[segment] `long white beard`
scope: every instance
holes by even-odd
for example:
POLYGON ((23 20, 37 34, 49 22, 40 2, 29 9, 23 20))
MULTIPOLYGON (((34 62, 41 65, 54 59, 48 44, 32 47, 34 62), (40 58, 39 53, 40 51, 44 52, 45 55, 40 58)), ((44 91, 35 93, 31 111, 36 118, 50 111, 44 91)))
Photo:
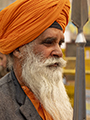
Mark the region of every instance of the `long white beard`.
POLYGON ((54 120, 72 120, 72 108, 70 104, 69 99, 65 90, 65 88, 62 81, 62 70, 63 64, 66 62, 61 58, 54 59, 56 58, 47 59, 47 60, 42 62, 39 60, 41 60, 40 56, 36 57, 33 53, 30 53, 24 62, 24 63, 22 67, 22 76, 26 85, 32 90, 36 97, 41 103, 44 107, 47 112, 51 115, 54 120), (58 67, 46 67, 54 63, 58 63, 58 67))

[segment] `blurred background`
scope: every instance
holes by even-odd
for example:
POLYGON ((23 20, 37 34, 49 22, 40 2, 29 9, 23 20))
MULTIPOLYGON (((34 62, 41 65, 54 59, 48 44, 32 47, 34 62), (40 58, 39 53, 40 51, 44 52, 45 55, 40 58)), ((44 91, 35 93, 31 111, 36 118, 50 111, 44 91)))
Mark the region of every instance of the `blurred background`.
MULTIPOLYGON (((63 81, 64 83, 71 102, 72 106, 74 106, 74 91, 75 79, 75 75, 76 53, 76 46, 75 42, 77 35, 78 32, 76 27, 75 26, 71 21, 71 12, 72 12, 70 9, 70 16, 68 26, 67 25, 66 30, 64 34, 65 36, 65 43, 63 43, 62 48, 63 53, 63 57, 67 62, 67 64, 65 68, 64 67, 63 76, 63 81)), ((85 69, 86 85, 86 110, 87 120, 90 120, 90 0, 87 0, 88 4, 88 12, 89 20, 85 25, 83 29, 83 32, 85 36, 87 42, 85 48, 85 69)), ((14 2, 16 0, 0 0, 0 10, 4 9, 7 6, 14 2)), ((72 0, 70 0, 71 4, 71 9, 72 7, 72 0)), ((2 62, 2 58, 0 56, 0 62, 2 62)))
MULTIPOLYGON (((70 98, 72 106, 74 106, 74 93, 75 77, 76 57, 76 46, 75 41, 78 33, 78 29, 76 28, 74 24, 72 24, 71 17, 71 12, 73 11, 70 11, 70 14, 69 23, 66 29, 65 34, 65 41, 67 41, 63 44, 62 49, 64 54, 64 58, 65 58, 67 62, 67 65, 64 69, 64 81, 66 88, 68 94, 70 98)), ((89 20, 85 25, 83 29, 83 32, 85 36, 87 43, 86 43, 84 52, 85 54, 85 70, 86 86, 86 110, 87 120, 90 120, 90 0, 87 0, 88 4, 88 12, 89 20)), ((69 2, 71 2, 71 6, 72 4, 72 0, 69 2)), ((72 6, 70 7, 72 8, 72 6)))

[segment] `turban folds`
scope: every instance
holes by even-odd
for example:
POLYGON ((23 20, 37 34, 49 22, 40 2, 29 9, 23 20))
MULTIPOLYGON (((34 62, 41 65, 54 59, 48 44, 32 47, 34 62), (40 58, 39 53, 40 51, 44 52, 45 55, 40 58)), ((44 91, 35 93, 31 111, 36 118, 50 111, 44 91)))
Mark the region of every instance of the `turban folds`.
POLYGON ((70 4, 69 0, 17 0, 12 4, 7 7, 0 12, 0 52, 4 54, 8 54, 15 50, 17 48, 32 41, 36 38, 43 32, 55 21, 59 23, 63 30, 64 33, 65 29, 65 28, 68 23, 69 13, 70 8, 70 4))

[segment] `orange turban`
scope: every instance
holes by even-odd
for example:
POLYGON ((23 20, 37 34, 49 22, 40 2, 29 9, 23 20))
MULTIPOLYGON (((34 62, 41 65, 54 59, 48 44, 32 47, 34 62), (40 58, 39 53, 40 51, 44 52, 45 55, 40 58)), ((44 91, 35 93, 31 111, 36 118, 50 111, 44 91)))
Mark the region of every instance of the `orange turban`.
POLYGON ((63 30, 64 33, 65 29, 65 28, 68 23, 69 12, 70 8, 70 4, 69 0, 18 0, 14 2, 14 3, 10 5, 0 12, 0 52, 4 54, 8 54, 15 50, 17 48, 32 41, 36 38, 44 31, 55 21, 56 21, 59 23, 63 30))

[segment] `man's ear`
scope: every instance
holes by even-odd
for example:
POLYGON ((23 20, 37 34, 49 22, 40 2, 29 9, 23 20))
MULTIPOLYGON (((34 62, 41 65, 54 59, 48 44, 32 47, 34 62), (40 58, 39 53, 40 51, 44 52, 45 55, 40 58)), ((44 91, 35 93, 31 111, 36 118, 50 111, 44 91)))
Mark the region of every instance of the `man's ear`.
POLYGON ((19 59, 23 57, 22 56, 26 54, 25 52, 26 46, 27 45, 24 45, 14 50, 13 53, 14 56, 19 59))
POLYGON ((13 53, 14 56, 19 59, 23 56, 22 55, 19 49, 20 48, 18 48, 14 50, 13 53))

